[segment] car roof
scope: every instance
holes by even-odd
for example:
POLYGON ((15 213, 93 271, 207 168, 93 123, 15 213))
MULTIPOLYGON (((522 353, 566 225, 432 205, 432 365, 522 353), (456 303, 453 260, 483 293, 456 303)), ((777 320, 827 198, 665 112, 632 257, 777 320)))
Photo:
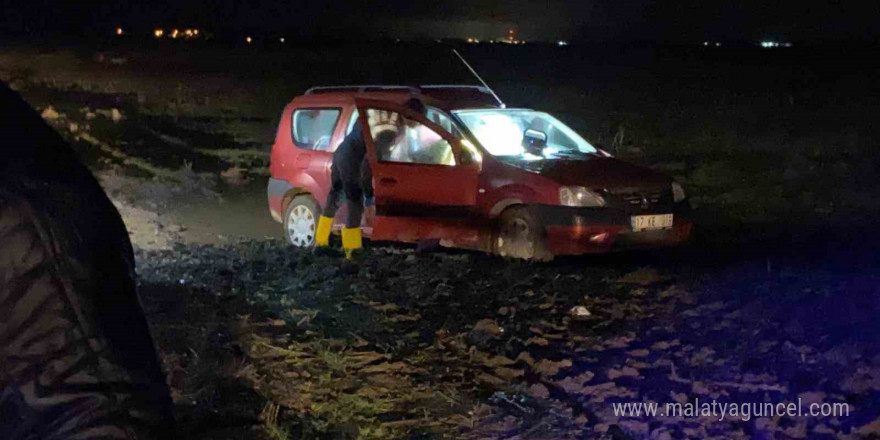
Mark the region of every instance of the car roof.
POLYGON ((427 105, 446 111, 469 108, 498 108, 499 104, 488 88, 481 86, 459 85, 433 85, 411 86, 385 85, 352 85, 343 86, 314 87, 306 91, 304 95, 294 98, 293 103, 299 106, 314 105, 318 106, 350 104, 354 98, 365 98, 382 100, 402 104, 412 97, 418 97, 427 105))

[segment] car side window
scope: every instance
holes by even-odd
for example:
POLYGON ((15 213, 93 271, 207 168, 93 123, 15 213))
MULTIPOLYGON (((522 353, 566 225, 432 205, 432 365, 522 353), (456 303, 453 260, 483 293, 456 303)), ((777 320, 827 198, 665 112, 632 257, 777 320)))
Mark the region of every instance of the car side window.
POLYGON ((429 106, 426 111, 426 118, 444 128, 448 132, 457 138, 461 138, 462 137, 456 126, 455 126, 450 117, 440 110, 429 106))
POLYGON ((295 110, 292 116, 292 136, 294 144, 298 147, 304 149, 325 151, 329 149, 333 131, 336 126, 340 114, 340 110, 335 108, 329 109, 312 108, 310 109, 299 109, 295 110))
POLYGON ((377 156, 378 161, 454 166, 455 162, 452 146, 438 133, 417 121, 407 118, 398 112, 376 109, 367 109, 367 119, 377 156))
POLYGON ((482 155, 470 141, 466 141, 461 132, 450 117, 442 111, 433 107, 428 107, 426 111, 426 117, 433 122, 442 127, 456 138, 462 141, 461 148, 461 164, 482 163, 482 155))

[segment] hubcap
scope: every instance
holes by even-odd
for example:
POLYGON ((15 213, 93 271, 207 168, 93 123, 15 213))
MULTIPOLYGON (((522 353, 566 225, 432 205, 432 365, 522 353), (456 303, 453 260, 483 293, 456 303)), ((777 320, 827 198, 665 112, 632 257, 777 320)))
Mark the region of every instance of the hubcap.
POLYGON ((527 221, 519 218, 515 218, 505 225, 501 235, 498 238, 498 243, 502 256, 509 256, 527 258, 531 256, 533 249, 530 227, 527 221))
POLYGON ((307 207, 303 205, 298 205, 293 208, 290 213, 287 224, 287 231, 290 241, 294 246, 301 247, 310 246, 314 241, 316 230, 315 214, 307 207))
POLYGON ((510 227, 510 232, 511 238, 517 241, 528 241, 529 237, 530 230, 529 225, 526 221, 522 219, 516 218, 511 222, 510 227))

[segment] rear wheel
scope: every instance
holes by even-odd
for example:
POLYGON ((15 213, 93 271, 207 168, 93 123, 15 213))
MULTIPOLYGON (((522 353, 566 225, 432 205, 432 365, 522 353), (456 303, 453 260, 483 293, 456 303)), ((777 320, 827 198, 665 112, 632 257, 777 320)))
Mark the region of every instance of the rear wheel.
POLYGON ((554 257, 546 248, 544 227, 538 216, 524 206, 515 206, 507 209, 501 214, 495 235, 494 246, 495 253, 505 257, 546 261, 550 260, 554 257))
POLYGON ((283 226, 287 241, 294 246, 299 247, 309 247, 314 245, 319 212, 319 208, 314 198, 308 195, 301 195, 294 198, 288 205, 284 219, 283 226))

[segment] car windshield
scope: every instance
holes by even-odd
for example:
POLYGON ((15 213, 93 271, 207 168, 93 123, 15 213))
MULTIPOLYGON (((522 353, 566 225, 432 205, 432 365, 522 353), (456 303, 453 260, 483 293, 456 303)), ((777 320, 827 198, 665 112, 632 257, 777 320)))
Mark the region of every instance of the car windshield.
POLYGON ((469 130, 480 144, 493 156, 516 156, 528 159, 557 158, 566 158, 585 154, 596 153, 597 150, 573 130, 557 119, 546 113, 531 110, 517 109, 482 109, 478 110, 460 110, 453 113, 469 130), (546 145, 539 153, 532 149, 527 151, 523 141, 526 130, 538 131, 546 135, 546 145))

